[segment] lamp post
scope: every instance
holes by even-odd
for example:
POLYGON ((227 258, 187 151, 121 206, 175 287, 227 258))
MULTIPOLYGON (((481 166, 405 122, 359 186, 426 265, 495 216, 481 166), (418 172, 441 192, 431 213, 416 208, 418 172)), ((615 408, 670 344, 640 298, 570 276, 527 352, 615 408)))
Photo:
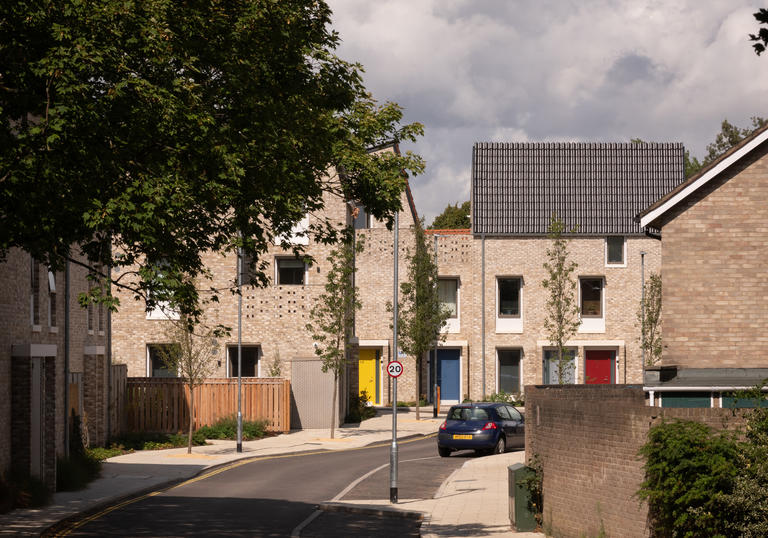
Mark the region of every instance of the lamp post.
POLYGON ((242 246, 238 250, 237 264, 238 268, 238 279, 237 283, 238 289, 238 330, 237 387, 237 436, 236 453, 242 453, 242 418, 241 403, 242 399, 241 390, 241 374, 242 352, 242 282, 243 266, 242 246))
MULTIPOLYGON (((390 502, 395 505, 398 501, 398 490, 397 486, 398 464, 397 425, 397 392, 398 378, 394 376, 393 380, 392 403, 392 437, 390 455, 390 502)), ((396 211, 394 221, 394 264, 393 277, 394 281, 393 290, 393 348, 394 360, 398 359, 398 243, 399 221, 398 213, 396 211)))

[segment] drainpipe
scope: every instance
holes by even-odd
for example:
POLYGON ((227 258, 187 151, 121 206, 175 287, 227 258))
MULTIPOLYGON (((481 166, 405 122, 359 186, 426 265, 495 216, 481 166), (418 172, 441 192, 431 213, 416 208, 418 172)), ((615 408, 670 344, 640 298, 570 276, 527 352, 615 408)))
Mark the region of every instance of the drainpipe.
MULTIPOLYGON (((437 357, 439 334, 435 334, 434 352, 432 364, 433 374, 433 382, 432 391, 433 402, 437 403, 437 395, 436 391, 437 383, 437 357)), ((438 273, 438 234, 434 234, 434 262, 436 275, 438 273)), ((439 409, 437 409, 437 413, 439 413, 439 409)))
POLYGON ((485 313, 485 258, 485 236, 484 232, 481 236, 481 341, 482 339, 481 360, 482 400, 485 401, 486 397, 486 354, 485 313))
POLYGON ((65 279, 64 302, 64 396, 64 447, 65 457, 69 458, 69 439, 70 435, 69 418, 69 410, 70 404, 69 400, 70 354, 70 263, 68 258, 65 263, 65 279))
MULTIPOLYGON (((112 394, 112 373, 111 369, 112 363, 112 343, 111 339, 112 335, 111 328, 111 308, 107 308, 106 348, 107 385, 107 406, 106 429, 106 433, 105 446, 109 446, 109 441, 111 437, 111 416, 112 394)), ((111 266, 107 266, 106 270, 109 277, 108 282, 110 286, 109 291, 111 297, 111 266)))
POLYGON ((641 354, 642 368, 644 373, 646 364, 645 359, 645 290, 644 265, 645 251, 640 251, 641 259, 641 354))

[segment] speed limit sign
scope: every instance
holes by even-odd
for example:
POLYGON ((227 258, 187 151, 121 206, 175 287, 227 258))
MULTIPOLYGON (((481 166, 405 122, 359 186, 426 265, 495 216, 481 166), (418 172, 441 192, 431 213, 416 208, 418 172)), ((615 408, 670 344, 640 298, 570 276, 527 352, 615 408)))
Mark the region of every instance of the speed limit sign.
POLYGON ((396 378, 400 376, 403 372, 403 368, 402 364, 398 361, 392 361, 387 364, 387 370, 390 377, 394 377, 396 378))

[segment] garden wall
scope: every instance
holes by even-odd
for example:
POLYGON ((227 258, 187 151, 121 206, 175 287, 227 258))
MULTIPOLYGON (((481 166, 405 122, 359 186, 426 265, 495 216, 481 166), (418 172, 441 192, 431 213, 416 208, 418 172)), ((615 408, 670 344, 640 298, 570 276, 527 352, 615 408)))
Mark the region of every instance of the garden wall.
POLYGON ((645 443, 649 428, 663 418, 693 420, 706 423, 713 427, 735 426, 737 422, 729 409, 665 409, 647 406, 642 387, 637 385, 566 385, 562 386, 526 386, 526 460, 537 454, 543 464, 544 528, 548 535, 570 537, 606 535, 613 537, 648 536, 647 507, 634 496, 644 477, 643 462, 638 456, 639 449, 645 443))

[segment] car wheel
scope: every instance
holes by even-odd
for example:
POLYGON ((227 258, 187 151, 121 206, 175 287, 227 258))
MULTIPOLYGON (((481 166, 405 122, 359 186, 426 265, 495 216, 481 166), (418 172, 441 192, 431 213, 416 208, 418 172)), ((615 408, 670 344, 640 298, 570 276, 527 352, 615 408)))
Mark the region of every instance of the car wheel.
POLYGON ((494 448, 493 453, 494 454, 501 454, 505 452, 506 448, 505 439, 503 435, 500 435, 498 440, 494 448))
POLYGON ((439 447, 438 445, 438 452, 440 457, 449 457, 450 453, 451 452, 449 448, 445 447, 439 447))

